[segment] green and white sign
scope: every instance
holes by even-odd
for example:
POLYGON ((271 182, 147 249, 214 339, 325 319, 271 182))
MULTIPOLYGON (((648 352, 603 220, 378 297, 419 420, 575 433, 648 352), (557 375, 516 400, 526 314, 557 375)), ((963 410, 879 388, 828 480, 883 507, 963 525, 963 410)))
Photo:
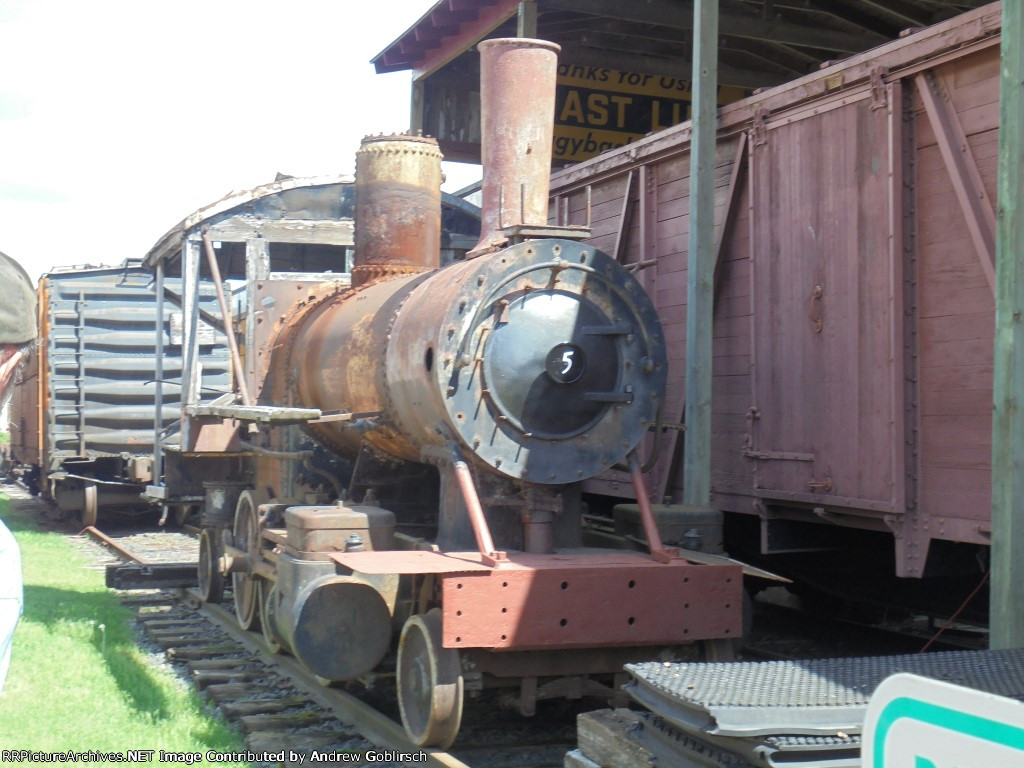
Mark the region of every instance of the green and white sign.
POLYGON ((987 693, 916 675, 901 673, 885 679, 872 696, 867 710, 862 745, 862 768, 1024 768, 1024 703, 987 693))

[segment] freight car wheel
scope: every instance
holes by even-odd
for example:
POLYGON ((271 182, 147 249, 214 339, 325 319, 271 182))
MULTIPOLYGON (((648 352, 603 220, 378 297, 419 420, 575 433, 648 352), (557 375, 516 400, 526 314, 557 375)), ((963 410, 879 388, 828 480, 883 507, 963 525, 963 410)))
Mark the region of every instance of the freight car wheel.
POLYGON ((399 701, 402 721, 408 735, 418 746, 446 748, 453 743, 459 730, 463 706, 463 687, 458 650, 442 648, 442 622, 440 609, 433 609, 427 613, 410 617, 404 625, 398 647, 397 680, 399 701))
POLYGON ((241 627, 246 630, 254 630, 258 628, 260 619, 258 581, 251 571, 251 566, 256 562, 259 555, 260 523, 258 506, 267 500, 258 491, 246 490, 241 493, 235 510, 233 530, 233 543, 235 547, 245 552, 250 566, 249 571, 232 571, 232 583, 236 616, 241 627))
POLYGON ((98 518, 98 489, 96 484, 92 483, 86 483, 83 487, 83 504, 81 516, 81 523, 83 527, 94 526, 98 518))
POLYGON ((206 603, 219 603, 223 598, 225 582, 224 576, 220 570, 220 564, 223 554, 222 530, 218 528, 203 528, 200 534, 199 545, 198 586, 201 598, 206 603))

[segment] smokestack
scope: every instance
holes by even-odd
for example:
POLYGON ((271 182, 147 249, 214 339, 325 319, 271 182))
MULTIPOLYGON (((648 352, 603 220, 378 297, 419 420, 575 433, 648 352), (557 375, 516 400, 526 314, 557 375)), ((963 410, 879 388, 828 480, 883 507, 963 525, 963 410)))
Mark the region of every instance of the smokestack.
POLYGON ((468 256, 478 256, 497 249, 507 241, 502 228, 517 225, 547 226, 549 186, 551 168, 558 44, 545 41, 521 38, 499 38, 480 42, 478 46, 481 56, 481 136, 483 173, 481 239, 468 256))
POLYGON ((393 135, 364 138, 356 155, 355 262, 352 274, 352 285, 357 287, 381 278, 439 268, 441 237, 441 156, 436 139, 419 136, 393 135))

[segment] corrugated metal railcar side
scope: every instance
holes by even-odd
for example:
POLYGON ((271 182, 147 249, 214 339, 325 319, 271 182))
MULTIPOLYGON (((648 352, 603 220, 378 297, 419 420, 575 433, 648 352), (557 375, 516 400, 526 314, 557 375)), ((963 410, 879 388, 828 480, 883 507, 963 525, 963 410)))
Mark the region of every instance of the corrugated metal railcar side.
MULTIPOLYGON (((721 109, 717 156, 712 501, 723 510, 758 516, 763 553, 816 549, 823 529, 863 529, 893 536, 897 575, 921 576, 932 541, 989 543, 994 241, 1000 8, 997 2, 721 109)), ((554 175, 551 188, 561 217, 582 224, 589 195, 595 246, 636 267, 659 307, 671 353, 666 422, 682 420, 684 393, 690 125, 684 124, 554 175)), ((678 498, 683 478, 671 451, 665 451, 650 476, 653 496, 678 498)), ((590 484, 592 491, 628 496, 626 478, 610 475, 590 484)), ((676 433, 670 431, 663 444, 673 446, 676 433)))
MULTIPOLYGON (((163 333, 163 426, 169 426, 178 419, 182 369, 182 313, 171 301, 165 302, 164 318, 157 318, 153 276, 136 261, 127 261, 118 267, 70 269, 43 275, 39 286, 43 340, 39 352, 39 368, 43 374, 37 382, 37 396, 43 404, 40 426, 38 462, 48 491, 65 511, 81 511, 91 504, 99 508, 146 508, 138 494, 151 479, 154 431, 156 380, 156 337, 163 333)), ((206 325, 199 349, 204 401, 231 390, 226 337, 206 325)), ((216 300, 213 286, 203 285, 205 310, 211 310, 216 300)), ((170 295, 181 295, 180 279, 165 285, 170 295)))

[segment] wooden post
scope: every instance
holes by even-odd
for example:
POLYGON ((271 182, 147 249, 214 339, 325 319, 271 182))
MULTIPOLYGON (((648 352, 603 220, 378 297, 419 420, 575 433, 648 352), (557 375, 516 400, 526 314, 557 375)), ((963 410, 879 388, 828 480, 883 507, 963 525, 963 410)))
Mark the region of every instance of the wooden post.
POLYGON ((421 79, 414 79, 411 84, 410 115, 409 129, 412 134, 426 131, 424 111, 425 111, 424 81, 421 79))
POLYGON ((197 404, 200 399, 199 393, 200 381, 197 377, 199 360, 198 336, 199 308, 199 294, 201 274, 199 247, 198 243, 187 236, 182 245, 182 331, 183 341, 182 354, 184 365, 181 378, 182 447, 190 445, 191 433, 191 423, 186 413, 188 407, 197 404))
MULTIPOLYGON (((257 339, 258 314, 257 305, 258 298, 257 293, 259 285, 268 279, 270 272, 269 241, 262 237, 253 237, 246 240, 246 305, 248 309, 246 314, 245 345, 246 355, 245 370, 247 382, 250 392, 259 393, 258 381, 263 376, 258 364, 259 352, 259 343, 257 339)), ((346 265, 338 265, 335 271, 350 271, 346 265)))
POLYGON ((1021 0, 1003 0, 1002 19, 997 233, 996 248, 996 289, 992 479, 992 527, 990 609, 990 644, 992 648, 1024 648, 1024 212, 1020 209, 1024 185, 1021 176, 1024 159, 1024 63, 1021 50, 1024 33, 1021 0))
POLYGON ((537 36, 537 5, 536 0, 524 0, 518 5, 517 26, 516 37, 535 39, 537 36))
POLYGON ((684 487, 684 502, 689 505, 708 505, 710 501, 712 347, 714 248, 714 210, 717 98, 717 55, 718 9, 717 0, 697 0, 694 4, 692 128, 690 167, 690 186, 687 294, 684 487))

